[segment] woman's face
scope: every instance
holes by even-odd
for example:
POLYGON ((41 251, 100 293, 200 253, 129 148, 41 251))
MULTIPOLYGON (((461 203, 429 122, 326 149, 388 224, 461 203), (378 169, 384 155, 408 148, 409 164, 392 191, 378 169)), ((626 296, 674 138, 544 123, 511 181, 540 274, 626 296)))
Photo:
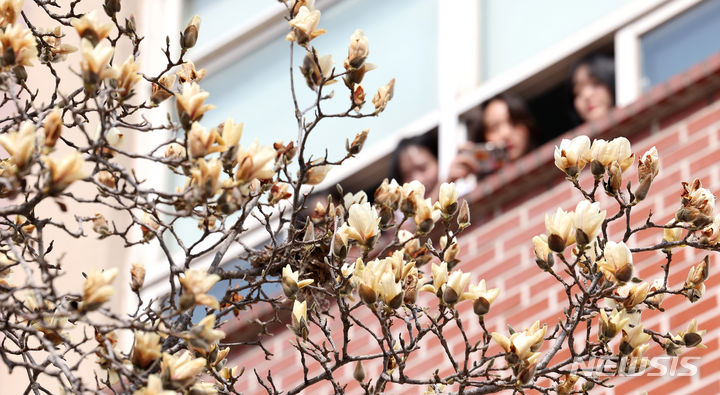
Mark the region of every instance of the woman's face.
POLYGON ((521 124, 513 124, 507 104, 502 100, 492 100, 486 107, 483 114, 483 119, 486 141, 495 144, 505 147, 507 151, 507 159, 512 160, 518 159, 530 149, 530 133, 527 127, 521 124))
POLYGON ((428 192, 433 189, 438 180, 438 165, 437 160, 433 154, 426 148, 418 145, 409 145, 403 149, 399 156, 399 169, 402 183, 417 180, 423 184, 428 192))
POLYGON ((591 76, 590 71, 587 65, 581 65, 576 70, 573 76, 573 83, 574 105, 577 112, 584 121, 594 121, 599 119, 608 114, 613 105, 612 95, 610 89, 605 85, 591 76))

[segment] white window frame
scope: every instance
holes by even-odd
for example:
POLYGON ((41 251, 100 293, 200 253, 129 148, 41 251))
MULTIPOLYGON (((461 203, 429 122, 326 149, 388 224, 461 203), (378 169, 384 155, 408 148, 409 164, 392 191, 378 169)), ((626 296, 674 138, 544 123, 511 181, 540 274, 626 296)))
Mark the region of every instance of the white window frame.
POLYGON ((619 30, 615 37, 616 65, 616 102, 619 107, 629 104, 638 98, 642 93, 642 68, 641 39, 644 34, 668 22, 680 14, 701 3, 704 0, 676 0, 663 6, 619 30))

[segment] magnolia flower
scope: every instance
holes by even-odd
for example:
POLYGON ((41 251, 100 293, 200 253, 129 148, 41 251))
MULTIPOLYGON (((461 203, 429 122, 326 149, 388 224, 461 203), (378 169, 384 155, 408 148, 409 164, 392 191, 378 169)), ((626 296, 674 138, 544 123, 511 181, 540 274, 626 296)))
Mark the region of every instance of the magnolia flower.
POLYGON ((454 215, 458 208, 458 193, 455 187, 455 183, 442 183, 440 187, 439 194, 439 199, 436 204, 436 208, 439 208, 445 215, 450 216, 454 215))
POLYGON ((609 318, 604 309, 600 308, 599 333, 600 341, 607 343, 613 338, 630 322, 630 318, 627 314, 625 309, 618 311, 613 309, 609 318))
MULTIPOLYGON (((670 243, 676 242, 682 240, 683 228, 679 227, 672 228, 664 228, 663 233, 663 241, 670 243)), ((665 225, 675 225, 677 221, 671 220, 665 225)))
POLYGON ((375 113, 377 114, 383 111, 386 107, 388 102, 392 99, 394 91, 395 79, 394 77, 388 84, 379 88, 377 92, 372 101, 375 108, 375 113))
POLYGON ((197 122, 193 122, 188 137, 188 145, 190 157, 194 159, 199 158, 211 153, 221 151, 224 147, 217 145, 213 146, 216 140, 217 133, 213 130, 208 131, 197 122))
POLYGON ((219 340, 223 339, 226 335, 223 331, 215 329, 216 317, 214 314, 210 314, 202 319, 199 323, 191 328, 186 338, 190 346, 194 350, 203 354, 207 354, 212 349, 216 347, 219 340))
POLYGON ((109 223, 105 217, 100 213, 96 213, 92 220, 93 231, 99 234, 101 239, 110 235, 109 223))
POLYGON ((208 274, 206 271, 198 269, 187 269, 185 273, 184 277, 180 277, 179 280, 187 295, 191 295, 192 299, 192 303, 188 303, 192 306, 196 304, 209 306, 215 309, 219 309, 219 304, 217 299, 213 296, 206 293, 221 279, 217 274, 208 274))
POLYGON ((311 89, 315 90, 321 85, 328 85, 333 83, 336 81, 331 79, 332 73, 334 66, 332 55, 318 56, 314 48, 312 52, 307 53, 303 60, 300 70, 306 81, 306 83, 311 89))
POLYGON ((554 264, 554 259, 552 250, 550 250, 548 243, 548 239, 547 235, 543 234, 532 237, 534 238, 532 240, 536 258, 536 262, 541 269, 545 270, 549 270, 554 264))
POLYGON ((683 181, 682 185, 684 190, 681 196, 682 206, 680 210, 676 213, 676 218, 682 222, 691 222, 698 227, 703 227, 712 222, 714 213, 715 196, 707 189, 702 187, 702 184, 699 179, 695 179, 691 185, 683 181))
POLYGON ((125 61, 116 71, 117 77, 116 75, 118 93, 121 98, 128 96, 131 92, 133 87, 142 79, 142 75, 138 71, 140 66, 136 63, 133 55, 129 55, 125 61))
POLYGON ((44 133, 44 145, 51 148, 55 146, 56 143, 62 132, 63 123, 62 118, 62 112, 59 108, 55 108, 46 115, 43 125, 44 133))
POLYGON ((568 395, 574 391, 575 387, 574 387, 578 380, 579 380, 579 376, 574 374, 568 374, 563 381, 558 383, 555 388, 558 394, 559 395, 568 395))
POLYGON ((168 145, 164 154, 165 158, 175 161, 177 161, 185 159, 186 153, 186 149, 180 144, 175 142, 168 145))
POLYGON ((136 332, 134 338, 134 343, 131 356, 131 362, 137 367, 141 369, 145 369, 156 360, 160 358, 162 354, 162 346, 160 342, 160 335, 153 332, 136 332))
POLYGON ((478 284, 469 286, 468 291, 463 293, 460 300, 473 300, 473 311, 479 316, 486 314, 489 310, 490 306, 499 295, 501 290, 498 288, 487 290, 484 278, 478 284))
POLYGON ((440 248, 445 251, 443 255, 443 260, 450 263, 456 263, 456 258, 460 251, 460 245, 455 241, 452 242, 448 248, 447 243, 447 237, 443 235, 440 239, 440 248))
POLYGON ((6 25, 4 30, 0 30, 0 46, 2 57, 2 65, 11 67, 17 65, 22 66, 32 66, 32 61, 36 59, 38 55, 35 38, 30 30, 25 28, 20 24, 6 25))
POLYGON ((491 335, 494 341, 504 349, 506 353, 512 353, 521 361, 531 362, 537 359, 540 354, 530 350, 538 344, 542 344, 547 327, 544 325, 542 330, 539 329, 532 331, 515 332, 509 338, 500 333, 494 332, 491 335))
POLYGON ((246 151, 240 145, 236 157, 236 162, 239 164, 235 174, 235 179, 240 183, 248 182, 254 179, 271 179, 275 173, 275 161, 277 154, 276 150, 270 146, 259 146, 256 139, 246 151))
POLYGON ((315 281, 312 279, 307 279, 300 281, 299 278, 299 271, 293 271, 290 265, 288 264, 282 269, 282 287, 285 294, 288 298, 294 298, 298 290, 313 283, 315 281))
POLYGON ((402 304, 404 295, 403 290, 402 283, 397 281, 394 274, 390 271, 385 271, 380 277, 378 284, 379 295, 383 300, 386 305, 392 308, 398 308, 402 304))
POLYGON ((298 300, 295 300, 293 306, 291 317, 291 328, 297 336, 301 337, 306 338, 308 334, 307 311, 307 306, 306 301, 299 302, 298 300))
POLYGON ((712 223, 705 228, 701 231, 701 235, 698 240, 700 242, 705 244, 716 245, 720 242, 720 214, 716 214, 714 218, 712 223))
POLYGON ((35 127, 31 121, 26 121, 21 124, 19 131, 8 133, 0 136, 0 143, 10 155, 14 164, 20 169, 25 168, 30 161, 35 150, 36 142, 36 138, 35 127))
POLYGON ((604 260, 598 261, 599 268, 606 274, 606 277, 610 278, 618 283, 625 283, 631 279, 634 271, 632 255, 629 249, 624 242, 617 243, 612 241, 608 241, 605 246, 604 251, 604 260))
POLYGON ((576 232, 574 228, 575 216, 574 212, 566 212, 558 207, 556 211, 552 216, 546 214, 545 223, 548 236, 548 245, 550 249, 556 252, 562 253, 567 245, 571 245, 575 242, 576 232))
POLYGON ((165 390, 163 387, 162 381, 160 377, 154 374, 148 376, 147 386, 142 388, 139 390, 134 392, 133 395, 177 395, 177 392, 173 390, 165 390))
POLYGON ((693 303, 700 299, 704 295, 705 289, 705 285, 704 283, 707 279, 709 275, 709 257, 707 254, 704 259, 690 269, 685 283, 683 287, 683 291, 686 297, 693 303))
POLYGON ((382 274, 387 270, 387 262, 378 260, 376 259, 365 264, 362 261, 359 257, 355 264, 355 273, 353 277, 356 285, 358 289, 358 293, 362 301, 370 306, 376 301, 380 291, 379 288, 380 279, 382 278, 382 274))
POLYGON ((662 278, 658 278, 653 281, 649 288, 648 293, 651 294, 657 292, 656 294, 646 297, 646 302, 654 304, 658 306, 661 304, 664 299, 665 295, 661 290, 663 290, 664 282, 662 278))
POLYGON ((190 173, 194 184, 198 186, 204 195, 213 195, 217 192, 219 185, 219 177, 222 170, 222 163, 218 158, 214 158, 207 162, 201 158, 195 162, 195 166, 190 169, 190 173))
POLYGON ((443 261, 439 266, 433 261, 431 268, 433 283, 424 285, 419 291, 431 292, 435 294, 440 297, 442 297, 441 291, 448 280, 448 271, 447 262, 443 261))
POLYGON ((24 2, 24 0, 2 0, 0 3, 0 27, 5 27, 9 25, 15 24, 18 15, 20 15, 24 2))
POLYGON ((74 52, 78 49, 71 45, 62 43, 62 31, 60 26, 56 26, 53 30, 48 30, 40 29, 44 34, 41 39, 45 45, 40 45, 40 58, 42 63, 51 62, 57 62, 66 60, 68 54, 74 52))
POLYGON ((176 73, 178 80, 181 84, 188 82, 197 82, 203 79, 207 73, 206 69, 196 70, 193 62, 189 60, 182 64, 176 73))
POLYGON ((617 366, 618 373, 629 374, 633 374, 638 373, 644 370, 648 367, 650 362, 648 358, 643 357, 644 353, 646 352, 650 345, 651 344, 644 344, 634 349, 628 357, 624 359, 625 363, 617 366))
POLYGON ((181 85, 181 93, 175 93, 177 110, 180 117, 181 121, 186 129, 190 126, 193 121, 200 120, 205 112, 215 108, 215 105, 203 104, 209 95, 209 92, 201 91, 198 84, 194 82, 189 83, 187 82, 181 85))
POLYGON ((316 159, 308 164, 309 167, 306 172, 305 177, 305 183, 309 185, 316 185, 321 183, 325 178, 327 174, 331 169, 331 166, 327 164, 323 165, 320 164, 326 161, 323 159, 316 159))
POLYGON ((367 202, 360 204, 353 204, 349 209, 349 213, 347 223, 347 228, 348 238, 356 241, 364 246, 371 246, 375 238, 379 233, 379 226, 380 219, 375 209, 367 202))
POLYGON ((97 45, 102 40, 107 37, 112 29, 113 23, 109 22, 102 24, 97 20, 97 14, 95 10, 85 14, 80 18, 76 18, 71 21, 72 26, 75 28, 81 38, 89 40, 93 46, 97 45))
POLYGON ((415 208, 414 220, 419 233, 425 234, 431 231, 434 227, 434 223, 438 221, 441 215, 440 210, 434 209, 430 198, 422 199, 419 195, 415 195, 413 201, 415 208))
POLYGON ((563 139, 559 147, 555 146, 554 157, 556 166, 570 177, 575 177, 585 166, 591 160, 590 141, 587 136, 577 136, 571 140, 563 139))
POLYGON ((659 172, 659 167, 658 152, 655 146, 654 146, 643 155, 638 164, 638 173, 639 185, 634 194, 637 201, 643 200, 646 196, 653 180, 659 172))
POLYGON ((93 310, 97 308, 102 304, 108 301, 114 293, 114 289, 110 284, 114 279, 118 273, 118 268, 113 268, 102 272, 96 271, 92 271, 87 277, 84 283, 81 310, 86 311, 93 310))
POLYGON ((170 90, 174 84, 176 79, 176 75, 162 75, 158 80, 159 84, 157 83, 153 83, 151 89, 151 94, 150 98, 152 103, 156 105, 173 95, 170 90))
POLYGON ((624 298, 623 304, 627 310, 631 310, 636 306, 644 301, 649 291, 649 284, 646 282, 639 283, 628 283, 616 289, 616 294, 624 298))
POLYGON ((244 125, 243 123, 236 124, 233 119, 229 118, 220 126, 219 140, 220 144, 226 146, 233 147, 238 145, 243 133, 244 125))
POLYGON ((463 273, 460 269, 450 274, 447 281, 442 288, 442 301, 448 305, 454 305, 464 293, 470 281, 471 273, 463 273))
POLYGON ((385 207, 387 207, 394 211, 398 208, 401 200, 403 196, 403 192, 402 188, 394 179, 390 181, 386 178, 376 190, 374 196, 375 203, 385 207))
POLYGON ((181 35, 181 45, 183 49, 187 49, 192 48, 196 44, 200 26, 201 20, 198 15, 194 15, 193 17, 186 27, 184 31, 181 35))
POLYGON ((135 262, 131 264, 131 288, 135 293, 143 286, 145 278, 146 270, 143 264, 135 262))
POLYGON ((576 230, 576 239, 578 244, 585 245, 595 239, 606 216, 606 211, 604 210, 600 211, 600 204, 597 202, 591 203, 586 200, 581 200, 577 205, 574 214, 574 226, 576 230))
POLYGON ((293 19, 289 21, 289 24, 294 30, 288 34, 286 38, 289 41, 295 41, 301 45, 305 45, 311 40, 325 33, 325 29, 317 29, 321 12, 315 9, 312 10, 306 6, 301 6, 293 19))
POLYGON ((623 333, 622 340, 620 344, 619 348, 621 355, 625 355, 629 354, 636 348, 646 343, 650 340, 651 336, 648 334, 644 333, 642 323, 640 323, 629 329, 623 329, 623 333))
POLYGON ((162 361, 161 366, 162 372, 162 376, 167 378, 168 381, 175 381, 178 385, 183 386, 188 385, 195 381, 195 377, 202 372, 206 364, 205 358, 197 358, 193 359, 191 353, 185 350, 182 355, 179 357, 165 353, 162 354, 162 361))
POLYGON ((687 329, 683 331, 678 332, 678 336, 682 338, 683 342, 686 347, 691 347, 706 348, 708 347, 702 344, 702 336, 706 335, 706 330, 697 331, 697 320, 693 318, 687 329))
POLYGON ((81 51, 83 58, 81 65, 82 76, 85 83, 91 89, 87 89, 93 91, 101 79, 106 75, 106 71, 108 64, 114 53, 114 48, 110 46, 93 46, 87 39, 82 39, 81 46, 81 51))
POLYGON ((58 163, 52 157, 45 157, 45 163, 50 170, 51 190, 55 192, 60 192, 75 181, 83 178, 86 176, 82 170, 82 166, 85 164, 80 152, 74 151, 64 158, 58 163))
POLYGON ((352 35, 350 39, 350 43, 346 62, 353 68, 358 68, 363 65, 368 55, 369 55, 368 40, 361 29, 357 29, 352 35))

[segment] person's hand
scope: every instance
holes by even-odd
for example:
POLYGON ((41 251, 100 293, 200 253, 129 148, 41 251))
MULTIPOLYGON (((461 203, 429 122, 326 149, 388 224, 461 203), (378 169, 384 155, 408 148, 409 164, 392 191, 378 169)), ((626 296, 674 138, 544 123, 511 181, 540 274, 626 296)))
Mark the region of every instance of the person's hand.
POLYGON ((448 175, 449 181, 454 181, 461 178, 464 178, 470 175, 479 173, 480 169, 478 162, 470 153, 461 150, 456 156, 451 163, 448 175))

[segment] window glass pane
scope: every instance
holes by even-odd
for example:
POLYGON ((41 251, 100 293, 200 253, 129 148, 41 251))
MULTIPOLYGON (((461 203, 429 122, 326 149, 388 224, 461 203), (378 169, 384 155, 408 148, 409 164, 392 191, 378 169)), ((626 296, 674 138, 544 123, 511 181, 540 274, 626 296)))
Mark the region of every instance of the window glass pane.
POLYGON ((704 2, 645 34, 641 37, 642 65, 642 89, 645 91, 694 65, 720 50, 720 1, 715 0, 704 2))
POLYGON ((481 8, 481 76, 484 81, 505 71, 580 30, 589 24, 630 2, 643 0, 608 0, 598 1, 552 0, 539 1, 533 0, 483 0, 481 8))
POLYGON ((181 24, 184 29, 185 24, 189 22, 193 16, 197 14, 201 17, 201 27, 196 46, 200 47, 215 40, 223 38, 228 33, 266 12, 273 9, 278 9, 283 10, 284 6, 276 1, 268 0, 184 0, 183 17, 181 24))
MULTIPOLYGON (((308 143, 310 152, 321 155, 330 147, 331 159, 338 159, 343 153, 346 138, 351 140, 356 133, 366 128, 370 129, 366 150, 390 134, 437 107, 437 0, 351 0, 340 2, 323 12, 319 26, 329 32, 312 41, 320 56, 332 53, 337 70, 341 71, 350 37, 356 28, 362 28, 369 39, 370 53, 368 62, 376 64, 378 68, 366 74, 363 83, 367 97, 366 110, 373 109, 371 101, 377 89, 396 76, 395 95, 385 111, 379 117, 356 120, 326 119, 312 132, 308 143)), ((208 127, 219 123, 229 116, 245 123, 243 143, 248 144, 255 138, 265 145, 281 139, 286 142, 297 139, 297 125, 294 117, 288 70, 289 47, 285 33, 229 66, 207 76, 199 85, 210 92, 209 102, 219 107, 207 113, 202 123, 208 127)), ((335 98, 322 106, 325 113, 345 111, 349 105, 349 92, 341 81, 325 88, 324 92, 335 91, 335 98)), ((316 94, 307 87, 297 68, 304 56, 304 50, 296 46, 294 63, 296 88, 301 108, 306 108, 316 94)))

